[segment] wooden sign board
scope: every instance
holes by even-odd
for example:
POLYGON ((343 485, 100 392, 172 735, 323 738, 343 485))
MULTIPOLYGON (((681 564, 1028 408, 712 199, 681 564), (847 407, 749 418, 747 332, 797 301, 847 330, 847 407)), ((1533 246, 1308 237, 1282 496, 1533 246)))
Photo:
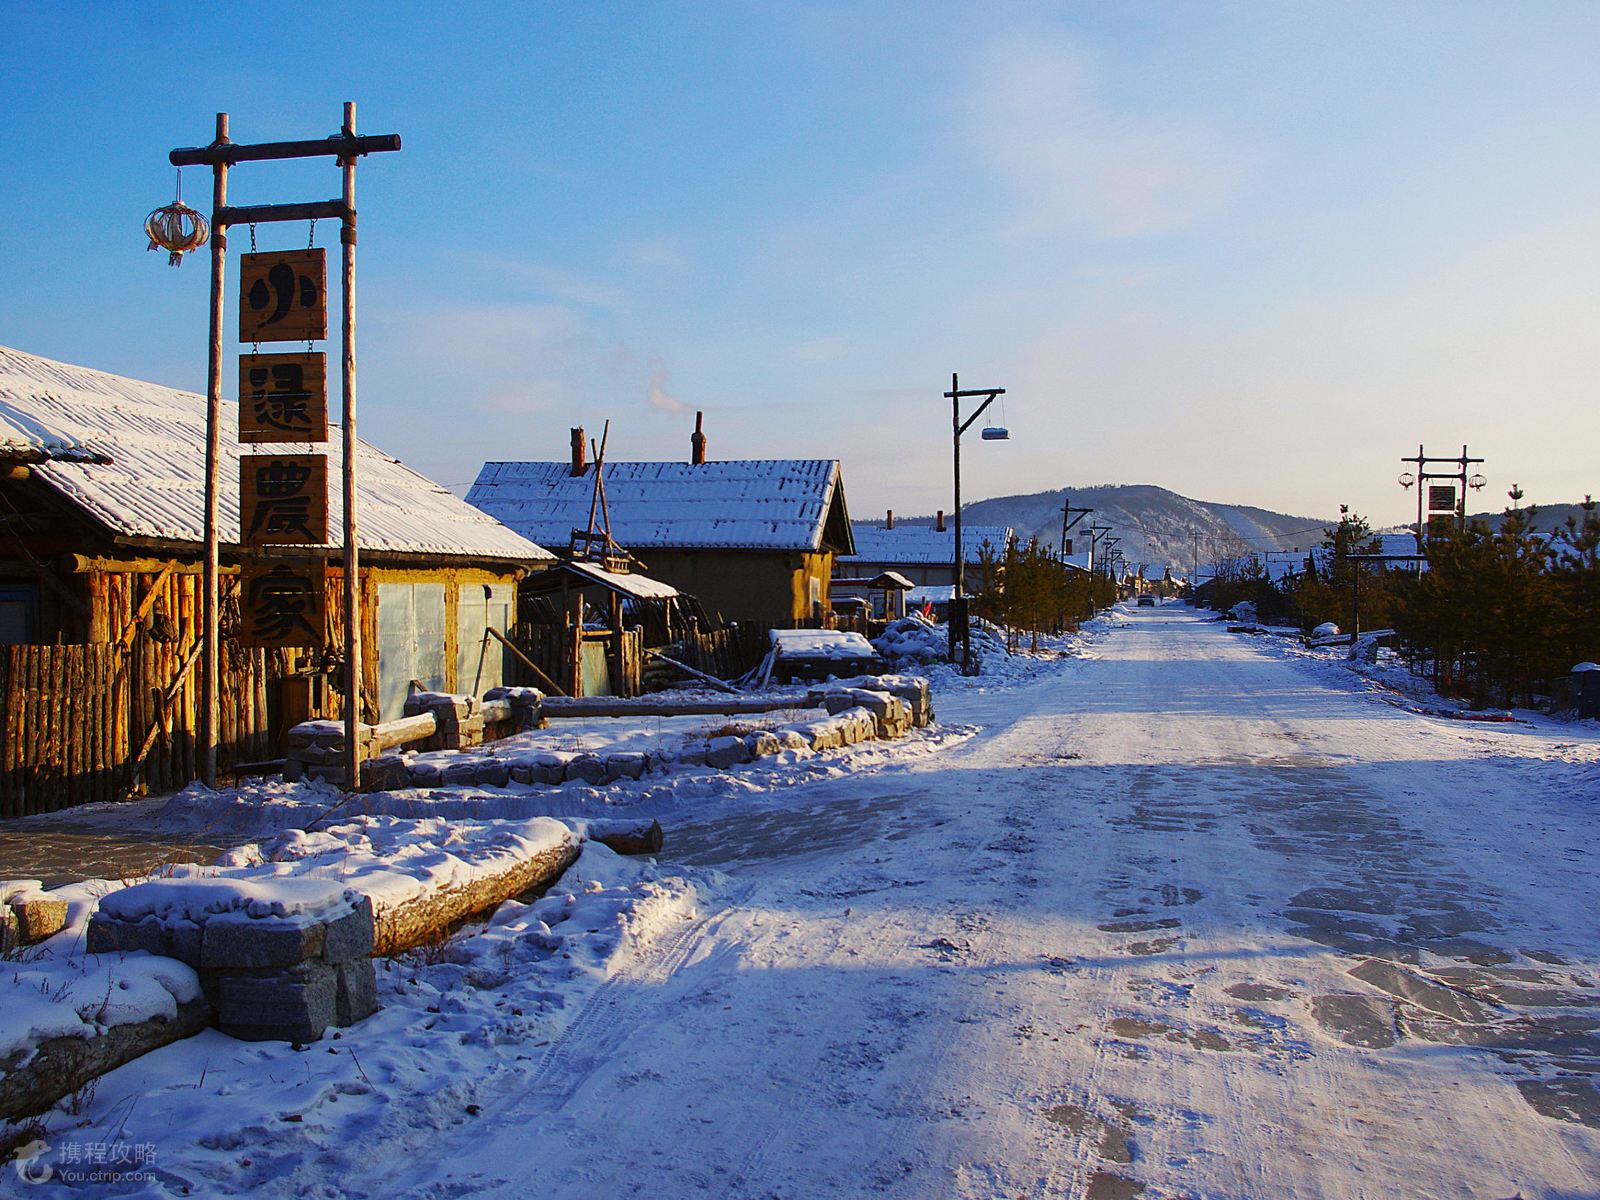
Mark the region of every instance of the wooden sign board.
POLYGON ((305 341, 326 338, 326 273, 325 250, 316 248, 297 251, 242 254, 239 311, 240 342, 305 341))
POLYGON ((245 563, 242 568, 241 613, 241 640, 245 645, 264 647, 320 647, 326 643, 326 565, 319 560, 271 560, 245 563))
POLYGON ((247 455, 240 458, 241 543, 248 546, 326 544, 328 536, 327 458, 322 455, 247 455))
POLYGON ((1447 513, 1438 513, 1429 516, 1427 523, 1427 535, 1430 540, 1440 538, 1447 538, 1454 535, 1458 530, 1458 520, 1455 515, 1447 513))
POLYGON ((239 361, 239 441, 243 443, 320 442, 328 441, 328 407, 325 354, 315 353, 243 355, 239 361))
POLYGON ((1430 512, 1454 512, 1456 508, 1456 487, 1449 485, 1430 485, 1428 489, 1428 507, 1430 512))

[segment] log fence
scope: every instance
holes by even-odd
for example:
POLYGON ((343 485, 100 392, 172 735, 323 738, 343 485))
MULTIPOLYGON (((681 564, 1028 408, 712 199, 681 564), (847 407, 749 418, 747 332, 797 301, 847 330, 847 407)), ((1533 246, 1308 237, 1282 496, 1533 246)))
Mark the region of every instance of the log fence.
MULTIPOLYGON (((179 787, 196 776, 196 647, 141 637, 124 648, 123 644, 0 645, 0 818, 22 817, 146 791, 164 791, 179 787)), ((282 652, 240 650, 224 657, 220 731, 223 766, 273 757, 270 699, 274 682, 286 673, 282 652)))

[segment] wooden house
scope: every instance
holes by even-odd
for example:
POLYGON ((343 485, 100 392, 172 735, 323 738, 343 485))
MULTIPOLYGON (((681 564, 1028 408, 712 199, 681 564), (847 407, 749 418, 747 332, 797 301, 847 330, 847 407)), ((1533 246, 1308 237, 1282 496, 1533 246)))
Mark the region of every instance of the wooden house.
MULTIPOLYGON (((885 522, 853 522, 854 553, 839 556, 835 574, 852 578, 871 578, 891 571, 917 588, 950 586, 955 581, 955 548, 953 524, 940 511, 933 524, 897 522, 890 511, 885 522)), ((986 545, 999 557, 1014 537, 1011 527, 962 524, 962 550, 966 563, 968 591, 975 585, 971 573, 986 545)))
MULTIPOLYGON (((158 789, 181 785, 198 774, 192 732, 198 728, 205 397, 0 348, 0 697, 6 704, 0 739, 0 814, 11 815, 116 795, 142 785, 158 789)), ((502 681, 505 652, 487 630, 505 631, 516 619, 516 583, 554 557, 388 455, 361 443, 359 485, 364 720, 398 717, 412 679, 431 689, 480 692, 502 681)), ((338 687, 330 685, 343 649, 339 548, 289 547, 303 559, 326 559, 328 610, 320 644, 301 649, 253 649, 240 637, 240 571, 259 557, 239 547, 239 475, 235 404, 224 403, 219 509, 222 548, 219 760, 222 768, 280 757, 282 731, 296 719, 339 715, 338 687)), ((340 528, 340 493, 329 487, 330 529, 340 528)), ((326 446, 336 481, 339 445, 326 446)))
MULTIPOLYGON (((805 627, 825 622, 831 603, 830 585, 836 556, 855 550, 838 460, 774 460, 704 461, 702 439, 688 462, 604 462, 604 487, 611 538, 638 560, 644 573, 698 599, 705 609, 729 621, 775 628, 805 627)), ((581 431, 574 431, 572 458, 564 462, 486 462, 466 500, 533 541, 548 545, 567 545, 575 532, 589 527, 596 494, 595 466, 584 461, 581 431)))

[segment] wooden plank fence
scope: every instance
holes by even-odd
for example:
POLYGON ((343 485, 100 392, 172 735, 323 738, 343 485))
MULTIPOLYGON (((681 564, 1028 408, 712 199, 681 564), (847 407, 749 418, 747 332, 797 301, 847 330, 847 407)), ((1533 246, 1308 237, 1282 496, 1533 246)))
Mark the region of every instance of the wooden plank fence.
MULTIPOLYGON (((0 645, 0 818, 19 817, 127 795, 137 790, 164 791, 180 787, 198 775, 195 746, 199 680, 192 646, 139 638, 125 651, 115 644, 0 645)), ((280 653, 231 647, 224 656, 220 691, 219 754, 221 767, 274 757, 271 715, 275 681, 285 673, 280 653)))
POLYGON ((746 674, 762 661, 771 646, 770 631, 764 625, 744 624, 702 632, 693 629, 683 634, 679 646, 684 664, 724 680, 732 681, 746 674))
MULTIPOLYGON (((522 622, 513 626, 508 636, 519 652, 526 655, 548 677, 567 688, 571 677, 571 633, 562 625, 531 622, 522 622)), ((634 628, 623 631, 621 673, 614 662, 611 668, 613 690, 620 696, 635 696, 641 694, 646 642, 643 629, 634 628)), ((523 686, 546 687, 514 654, 508 657, 508 681, 523 686)), ((600 635, 590 630, 585 636, 589 640, 610 643, 610 634, 600 635)))

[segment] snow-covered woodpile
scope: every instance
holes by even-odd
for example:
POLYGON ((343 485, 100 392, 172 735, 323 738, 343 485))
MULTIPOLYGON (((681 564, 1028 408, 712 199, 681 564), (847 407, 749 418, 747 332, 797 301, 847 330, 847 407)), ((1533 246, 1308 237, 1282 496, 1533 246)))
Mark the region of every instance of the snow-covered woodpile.
MULTIPOLYGON (((482 704, 467 697, 418 694, 416 714, 384 725, 363 728, 364 786, 367 791, 571 783, 599 787, 682 768, 706 766, 726 770, 783 752, 817 753, 875 739, 894 739, 934 720, 929 681, 914 675, 866 675, 828 682, 802 695, 758 701, 729 697, 726 702, 685 702, 684 712, 740 714, 756 710, 823 710, 825 715, 786 723, 776 729, 720 734, 673 749, 594 751, 498 746, 479 737, 485 724, 512 732, 534 728, 545 715, 588 713, 600 703, 608 716, 623 716, 636 707, 642 716, 670 709, 670 703, 652 697, 633 702, 608 698, 590 700, 546 699, 534 689, 498 689, 482 704)), ((291 731, 291 778, 323 777, 339 781, 344 727, 338 722, 309 722, 291 731)))

